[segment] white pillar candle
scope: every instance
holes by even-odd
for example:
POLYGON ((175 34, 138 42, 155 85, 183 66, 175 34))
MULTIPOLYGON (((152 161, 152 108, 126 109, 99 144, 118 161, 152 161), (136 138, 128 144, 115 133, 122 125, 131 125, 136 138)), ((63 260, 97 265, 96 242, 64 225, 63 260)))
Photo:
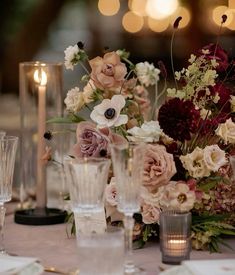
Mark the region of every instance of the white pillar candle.
POLYGON ((186 240, 180 239, 169 239, 171 240, 167 240, 166 254, 169 256, 178 257, 180 257, 185 254, 185 251, 187 247, 187 243, 186 240))
POLYGON ((34 79, 35 81, 38 85, 38 135, 37 158, 37 172, 36 191, 36 195, 37 207, 40 208, 45 208, 46 206, 47 201, 46 190, 46 174, 44 165, 42 159, 45 149, 45 145, 44 136, 43 138, 46 128, 46 92, 47 76, 43 69, 37 69, 34 74, 34 79))

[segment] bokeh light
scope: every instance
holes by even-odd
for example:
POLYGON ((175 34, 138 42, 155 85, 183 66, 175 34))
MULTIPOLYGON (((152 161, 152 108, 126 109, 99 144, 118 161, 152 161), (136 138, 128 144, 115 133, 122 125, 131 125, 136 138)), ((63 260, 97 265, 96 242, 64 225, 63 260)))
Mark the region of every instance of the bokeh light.
POLYGON ((179 5, 178 0, 148 0, 147 2, 146 9, 147 15, 152 18, 157 19, 162 19, 167 17, 171 15, 177 10, 178 6, 179 5))
POLYGON ((227 15, 227 19, 223 26, 228 26, 232 23, 233 19, 233 15, 232 10, 231 10, 226 6, 218 6, 214 8, 212 12, 212 16, 213 20, 216 24, 216 25, 220 26, 221 25, 222 17, 223 14, 227 15))
POLYGON ((161 20, 154 19, 150 17, 148 17, 148 25, 151 30, 155 32, 162 32, 166 30, 168 28, 170 20, 168 19, 170 18, 166 18, 161 20))
POLYGON ((137 32, 141 30, 144 24, 144 22, 143 17, 139 16, 136 14, 130 11, 124 15, 122 20, 122 24, 125 30, 131 33, 133 33, 137 32))
POLYGON ((147 14, 146 15, 146 10, 147 0, 129 0, 128 5, 130 10, 138 15, 142 16, 146 16, 147 14))
POLYGON ((235 10, 231 10, 231 11, 233 18, 231 22, 229 22, 231 23, 227 25, 227 28, 231 30, 235 30, 235 10))
POLYGON ((101 13, 106 16, 112 16, 114 15, 119 11, 120 7, 120 1, 118 0, 99 0, 98 3, 98 8, 100 12, 101 13))
POLYGON ((191 19, 191 15, 189 10, 187 8, 183 7, 179 7, 172 17, 171 19, 172 23, 173 26, 175 20, 176 20, 177 17, 181 16, 182 18, 179 24, 179 29, 181 28, 185 28, 189 23, 191 19))

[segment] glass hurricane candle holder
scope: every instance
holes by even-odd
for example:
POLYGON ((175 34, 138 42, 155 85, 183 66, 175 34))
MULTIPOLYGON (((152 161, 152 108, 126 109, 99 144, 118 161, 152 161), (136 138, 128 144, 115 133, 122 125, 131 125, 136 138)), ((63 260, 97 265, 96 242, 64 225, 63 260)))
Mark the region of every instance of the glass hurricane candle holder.
MULTIPOLYGON (((51 180, 48 177, 47 170, 50 169, 47 163, 47 156, 50 150, 47 146, 44 136, 45 132, 50 130, 52 125, 46 121, 53 117, 62 116, 62 80, 63 67, 62 63, 24 62, 19 65, 20 106, 21 114, 21 141, 20 148, 22 168, 21 177, 21 187, 22 193, 36 193, 36 207, 33 211, 27 212, 28 211, 17 212, 15 216, 15 221, 19 223, 40 225, 41 224, 47 224, 63 222, 66 215, 61 213, 56 209, 47 208, 47 184, 51 180)), ((50 183, 53 184, 53 178, 50 183)))
POLYGON ((191 247, 191 213, 189 212, 185 213, 172 210, 163 211, 160 215, 160 247, 162 254, 162 262, 169 264, 179 264, 181 261, 189 259, 191 247))

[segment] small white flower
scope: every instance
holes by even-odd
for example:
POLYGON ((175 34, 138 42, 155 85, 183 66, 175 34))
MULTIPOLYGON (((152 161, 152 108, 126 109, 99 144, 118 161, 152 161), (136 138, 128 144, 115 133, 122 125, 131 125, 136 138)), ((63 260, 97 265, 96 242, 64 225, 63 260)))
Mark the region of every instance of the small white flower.
POLYGON ((209 54, 210 53, 209 49, 202 49, 202 53, 205 55, 209 54))
POLYGON ((147 62, 141 62, 137 64, 136 65, 136 72, 138 80, 142 83, 141 84, 146 86, 147 87, 151 85, 155 85, 156 83, 159 79, 160 70, 154 67, 154 65, 147 62))
POLYGON ((70 69, 72 70, 74 69, 74 65, 76 65, 78 61, 79 57, 78 53, 79 53, 80 49, 79 51, 78 45, 73 45, 75 46, 71 46, 67 47, 65 51, 64 50, 65 56, 65 65, 66 69, 70 69))
POLYGON ((127 123, 128 119, 128 116, 123 114, 119 114, 125 105, 125 98, 121 95, 115 95, 110 99, 104 99, 101 104, 95 106, 93 111, 91 112, 90 116, 93 121, 97 123, 99 127, 110 127, 114 126, 116 127, 127 123))
POLYGON ((150 121, 142 124, 140 128, 136 126, 132 128, 127 131, 127 132, 132 135, 127 137, 130 141, 140 141, 151 142, 155 142, 159 141, 159 139, 162 133, 162 131, 161 129, 158 121, 150 121))
POLYGON ((220 149, 218 145, 209 145, 211 146, 206 146, 203 151, 204 153, 204 161, 208 169, 215 172, 219 170, 220 167, 224 166, 227 162, 224 151, 220 149))
POLYGON ((78 87, 76 87, 68 91, 67 95, 64 101, 64 102, 66 105, 66 109, 71 112, 75 112, 73 113, 80 111, 84 104, 84 101, 83 96, 78 87))
POLYGON ((211 62, 212 67, 215 68, 220 64, 218 63, 216 63, 218 62, 214 59, 212 59, 211 62))
POLYGON ((195 62, 196 58, 196 56, 192 54, 191 55, 189 61, 188 59, 189 63, 193 64, 191 63, 195 62))
POLYGON ((177 72, 176 70, 175 75, 176 80, 178 80, 179 81, 181 77, 181 72, 177 72))
POLYGON ((216 71, 217 70, 207 70, 202 78, 202 83, 207 86, 211 86, 209 85, 214 86, 215 84, 215 79, 216 79, 218 75, 216 71))
POLYGON ((200 111, 200 115, 202 119, 206 119, 207 118, 211 115, 211 111, 204 108, 203 107, 200 111))
POLYGON ((167 88, 167 96, 170 97, 175 97, 177 90, 176 92, 176 88, 167 88))

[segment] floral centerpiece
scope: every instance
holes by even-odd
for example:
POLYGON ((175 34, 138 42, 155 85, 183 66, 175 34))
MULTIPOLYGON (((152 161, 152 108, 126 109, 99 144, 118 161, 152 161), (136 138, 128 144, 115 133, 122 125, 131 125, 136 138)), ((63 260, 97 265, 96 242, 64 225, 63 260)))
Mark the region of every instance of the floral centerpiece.
MULTIPOLYGON (((83 89, 76 87, 68 91, 65 101, 67 112, 67 117, 60 119, 52 119, 51 122, 69 121, 79 123, 76 130, 77 142, 74 146, 71 154, 75 157, 110 157, 109 143, 122 143, 130 141, 146 141, 146 151, 144 157, 144 167, 143 184, 141 192, 141 211, 135 214, 134 240, 141 246, 150 238, 154 237, 158 231, 159 214, 162 210, 167 208, 185 211, 191 211, 193 215, 192 234, 192 244, 197 249, 209 249, 214 252, 219 250, 218 243, 225 244, 221 238, 220 234, 235 235, 234 219, 235 207, 235 184, 229 159, 234 154, 235 134, 235 95, 230 85, 230 76, 234 68, 234 61, 230 62, 227 53, 217 43, 206 46, 190 56, 188 67, 174 73, 174 81, 175 85, 167 88, 165 84, 162 93, 167 92, 167 100, 156 110, 159 95, 156 88, 155 101, 151 108, 148 87, 153 85, 157 86, 161 76, 166 85, 167 73, 163 63, 159 62, 159 69, 147 62, 141 62, 134 65, 129 59, 129 54, 124 50, 105 52, 103 56, 89 59, 81 42, 76 45, 68 47, 65 51, 65 67, 72 70, 78 64, 84 68, 85 74, 81 80, 84 84, 83 89), (79 112, 85 109, 89 110, 89 122, 80 116, 79 112)), ((117 203, 116 199, 117 191, 113 176, 106 190, 106 214, 109 222, 115 222, 121 219, 116 207, 117 203)), ((174 27, 176 31, 180 21, 179 17, 175 22, 174 27)))

